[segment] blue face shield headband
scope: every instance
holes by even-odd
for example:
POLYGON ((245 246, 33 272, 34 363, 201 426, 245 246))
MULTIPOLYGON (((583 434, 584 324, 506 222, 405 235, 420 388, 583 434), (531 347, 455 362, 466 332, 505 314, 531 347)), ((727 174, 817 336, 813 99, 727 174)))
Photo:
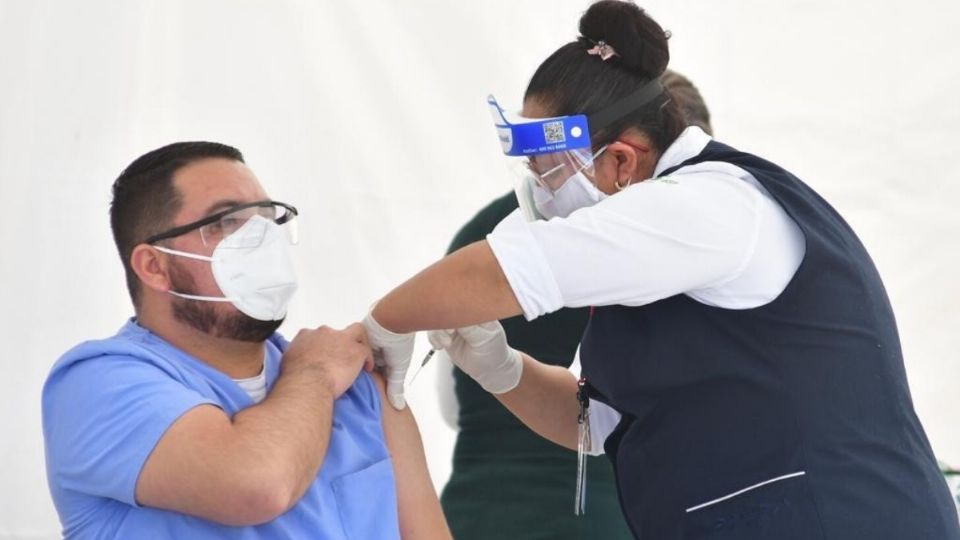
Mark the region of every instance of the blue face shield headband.
POLYGON ((664 92, 659 80, 656 79, 647 83, 634 92, 602 110, 590 115, 581 114, 539 119, 516 116, 511 119, 491 94, 487 100, 504 154, 510 156, 522 156, 539 155, 581 148, 591 148, 590 138, 610 126, 613 122, 634 111, 658 97, 664 92))
POLYGON ((510 156, 524 156, 539 155, 583 148, 590 149, 590 139, 587 115, 576 115, 539 119, 516 117, 511 122, 507 114, 491 94, 487 99, 504 154, 510 156))
POLYGON ((663 88, 657 79, 645 84, 632 93, 600 111, 589 115, 579 114, 547 118, 532 118, 510 115, 501 107, 492 94, 487 101, 504 155, 520 159, 512 163, 518 181, 515 187, 522 211, 529 221, 550 216, 541 211, 546 201, 559 191, 569 179, 577 175, 593 175, 593 160, 600 155, 604 149, 593 152, 591 138, 604 130, 621 118, 663 95, 663 88))

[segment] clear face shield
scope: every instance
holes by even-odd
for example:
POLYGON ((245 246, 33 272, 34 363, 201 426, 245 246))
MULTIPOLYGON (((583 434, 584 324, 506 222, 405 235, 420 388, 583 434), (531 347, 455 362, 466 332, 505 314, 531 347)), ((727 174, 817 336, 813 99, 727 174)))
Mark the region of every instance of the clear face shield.
POLYGON ((509 158, 508 167, 512 174, 515 190, 521 211, 527 220, 548 219, 565 212, 554 212, 550 205, 557 193, 571 190, 564 188, 572 178, 586 177, 591 186, 594 173, 594 161, 601 155, 605 147, 596 152, 592 150, 586 116, 582 115, 537 119, 527 118, 506 113, 493 96, 488 96, 488 103, 503 151, 509 158))
POLYGON ((577 209, 594 204, 607 196, 595 184, 595 162, 606 151, 606 145, 594 151, 590 136, 601 133, 618 120, 655 100, 661 99, 664 94, 659 80, 653 79, 607 107, 591 115, 579 114, 548 118, 528 118, 506 113, 493 96, 488 96, 487 101, 503 152, 510 160, 509 168, 514 173, 515 189, 521 211, 528 221, 558 217, 565 217, 577 209))

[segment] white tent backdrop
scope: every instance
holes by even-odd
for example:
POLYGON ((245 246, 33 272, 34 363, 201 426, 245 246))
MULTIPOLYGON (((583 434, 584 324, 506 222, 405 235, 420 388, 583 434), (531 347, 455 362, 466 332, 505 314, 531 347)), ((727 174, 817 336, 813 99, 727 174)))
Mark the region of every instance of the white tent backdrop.
MULTIPOLYGON (((441 255, 457 228, 490 199, 510 189, 483 98, 492 91, 504 102, 518 104, 527 80, 540 60, 574 35, 583 0, 407 1, 65 1, 0 0, 0 198, 10 211, 0 213, 0 328, 6 353, 0 361, 0 464, 0 538, 56 538, 60 530, 45 484, 39 403, 42 381, 55 358, 78 341, 112 334, 131 313, 106 216, 112 179, 137 155, 174 140, 207 139, 238 145, 272 197, 298 205, 302 214, 301 244, 296 253, 303 284, 284 330, 291 334, 304 325, 345 325, 361 317, 370 302, 441 255)), ((949 0, 887 4, 870 1, 650 0, 645 6, 672 33, 673 66, 697 82, 712 109, 719 139, 777 161, 811 183, 846 216, 873 254, 896 309, 916 407, 940 459, 960 464, 960 432, 955 428, 960 407, 960 320, 956 268, 960 267, 960 176, 955 129, 960 123, 960 47, 956 35, 960 4, 949 0)), ((437 370, 428 368, 408 392, 422 431, 435 484, 441 488, 448 475, 454 433, 441 422, 433 389, 437 370)))

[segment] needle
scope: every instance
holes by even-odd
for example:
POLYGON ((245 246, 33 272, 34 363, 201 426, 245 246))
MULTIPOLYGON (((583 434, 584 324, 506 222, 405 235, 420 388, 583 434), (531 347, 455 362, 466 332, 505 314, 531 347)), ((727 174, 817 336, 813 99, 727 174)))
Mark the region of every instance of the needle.
POLYGON ((429 361, 433 357, 436 352, 436 349, 431 349, 425 356, 408 384, 408 385, 412 385, 412 384, 419 374, 423 368, 429 361))

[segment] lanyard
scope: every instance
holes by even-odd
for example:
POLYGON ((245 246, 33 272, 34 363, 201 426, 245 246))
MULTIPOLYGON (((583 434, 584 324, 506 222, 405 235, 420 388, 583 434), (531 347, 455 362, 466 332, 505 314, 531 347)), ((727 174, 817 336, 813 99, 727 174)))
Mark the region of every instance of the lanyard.
POLYGON ((577 399, 579 403, 578 426, 578 443, 577 474, 574 515, 581 515, 585 514, 587 451, 591 449, 591 438, 589 412, 589 400, 585 386, 587 381, 585 377, 581 377, 578 382, 577 399))

